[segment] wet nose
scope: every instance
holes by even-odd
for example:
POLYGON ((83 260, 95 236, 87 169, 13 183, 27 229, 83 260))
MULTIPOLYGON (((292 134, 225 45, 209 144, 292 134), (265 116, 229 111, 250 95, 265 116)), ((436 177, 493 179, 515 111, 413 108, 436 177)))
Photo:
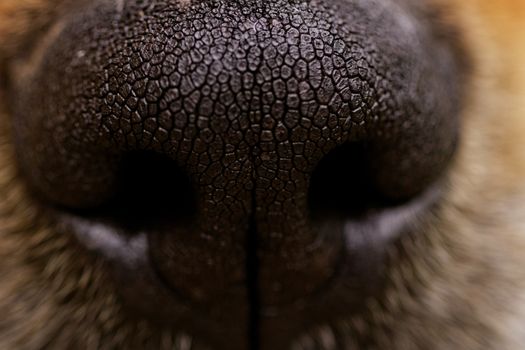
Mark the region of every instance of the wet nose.
POLYGON ((147 234, 149 260, 168 287, 192 302, 209 304, 252 281, 260 304, 270 309, 290 305, 323 291, 340 271, 353 236, 345 224, 422 195, 442 174, 454 153, 458 127, 458 63, 450 46, 396 1, 363 1, 299 2, 291 1, 206 1, 184 5, 169 1, 146 2, 99 1, 78 7, 75 14, 61 22, 37 64, 16 94, 15 128, 21 163, 35 188, 48 200, 65 209, 101 211, 131 234, 138 231, 147 234))

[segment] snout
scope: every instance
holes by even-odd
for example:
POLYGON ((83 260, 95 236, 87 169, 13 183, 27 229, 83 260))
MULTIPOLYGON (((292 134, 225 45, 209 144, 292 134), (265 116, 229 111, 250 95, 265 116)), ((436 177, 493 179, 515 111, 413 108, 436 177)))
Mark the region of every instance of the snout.
POLYGON ((458 139, 462 68, 451 38, 444 37, 410 1, 374 0, 276 1, 123 1, 99 0, 75 4, 56 23, 56 32, 38 55, 38 64, 27 70, 28 59, 12 69, 25 69, 24 79, 12 82, 13 124, 20 165, 39 199, 54 209, 65 234, 75 234, 79 241, 110 262, 125 300, 133 307, 165 322, 206 335, 230 349, 243 347, 248 340, 271 350, 287 344, 304 327, 360 311, 364 299, 382 294, 385 270, 389 269, 384 248, 409 231, 415 219, 438 202, 458 139))

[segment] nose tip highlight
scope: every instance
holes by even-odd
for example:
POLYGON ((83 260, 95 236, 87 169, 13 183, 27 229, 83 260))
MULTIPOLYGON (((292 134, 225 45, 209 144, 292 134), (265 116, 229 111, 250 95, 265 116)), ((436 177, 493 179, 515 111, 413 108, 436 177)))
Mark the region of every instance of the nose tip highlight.
MULTIPOLYGON (((167 283, 193 301, 205 303, 228 295, 228 291, 246 282, 247 234, 256 236, 256 254, 258 261, 260 303, 269 308, 294 305, 322 290, 333 279, 346 252, 342 227, 328 234, 318 231, 317 205, 310 205, 312 176, 330 154, 350 143, 360 145, 358 151, 342 152, 335 158, 345 166, 329 168, 335 173, 343 168, 352 182, 366 165, 367 183, 383 196, 397 200, 415 196, 442 174, 454 152, 457 134, 458 89, 455 59, 450 49, 434 38, 432 33, 389 1, 277 2, 231 1, 207 1, 182 9, 165 0, 148 7, 137 1, 127 1, 122 11, 117 11, 110 1, 100 1, 100 6, 84 8, 79 20, 65 25, 66 29, 46 52, 41 66, 18 98, 17 140, 20 149, 35 148, 41 153, 21 152, 23 164, 38 189, 58 204, 73 207, 93 207, 110 199, 121 180, 116 163, 129 152, 144 151, 160 154, 179 168, 184 177, 168 172, 159 183, 177 182, 192 188, 192 223, 172 223, 168 230, 147 228, 152 260, 167 283)), ((337 202, 346 198, 322 197, 323 184, 316 183, 315 198, 337 202)), ((362 185, 361 180, 348 184, 340 177, 341 193, 356 194, 345 189, 362 185)), ((173 201, 181 201, 183 188, 174 186, 173 201)), ((329 175, 319 177, 325 182, 332 181, 329 175)), ((182 210, 168 204, 168 210, 182 210)), ((345 221, 353 216, 343 213, 345 221)))

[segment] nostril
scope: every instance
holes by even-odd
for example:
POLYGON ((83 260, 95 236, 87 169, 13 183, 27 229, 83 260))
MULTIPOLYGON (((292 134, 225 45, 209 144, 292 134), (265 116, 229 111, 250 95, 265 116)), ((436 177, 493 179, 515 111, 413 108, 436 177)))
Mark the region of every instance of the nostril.
POLYGON ((409 174, 388 163, 380 162, 384 159, 371 142, 357 141, 342 144, 330 151, 317 163, 311 175, 308 190, 308 201, 309 217, 313 226, 320 236, 333 235, 335 231, 341 234, 343 253, 337 271, 339 281, 344 280, 345 285, 349 290, 346 300, 356 308, 360 307, 363 295, 376 295, 384 289, 385 273, 388 269, 391 249, 403 237, 410 233, 422 218, 439 205, 439 200, 446 181, 438 176, 444 172, 434 173, 428 181, 420 182, 421 170, 416 168, 409 174), (390 189, 395 188, 401 181, 414 184, 392 195, 390 189))
POLYGON ((196 211, 195 196, 192 183, 182 168, 177 165, 175 161, 164 155, 151 151, 130 151, 123 156, 117 167, 113 193, 111 197, 95 208, 91 208, 83 211, 83 216, 91 215, 110 221, 131 232, 145 229, 149 230, 177 224, 186 224, 193 220, 196 211))
POLYGON ((309 218, 318 232, 325 235, 335 230, 342 233, 346 255, 344 264, 349 280, 355 280, 358 285, 367 280, 368 292, 373 293, 380 278, 386 257, 385 253, 388 247, 410 229, 411 225, 418 222, 418 218, 437 204, 446 180, 439 177, 443 172, 436 172, 428 179, 421 181, 421 169, 414 168, 409 174, 388 163, 382 163, 383 157, 372 143, 364 141, 343 143, 327 153, 314 168, 311 176, 308 191, 308 200, 309 218), (391 189, 398 190, 398 184, 404 182, 413 184, 392 195, 391 189))
POLYGON ((316 221, 328 218, 340 219, 359 218, 388 206, 399 204, 399 201, 385 195, 377 185, 374 167, 370 160, 371 154, 369 145, 364 142, 350 142, 342 145, 329 152, 318 164, 313 171, 308 192, 308 201, 311 218, 316 221))

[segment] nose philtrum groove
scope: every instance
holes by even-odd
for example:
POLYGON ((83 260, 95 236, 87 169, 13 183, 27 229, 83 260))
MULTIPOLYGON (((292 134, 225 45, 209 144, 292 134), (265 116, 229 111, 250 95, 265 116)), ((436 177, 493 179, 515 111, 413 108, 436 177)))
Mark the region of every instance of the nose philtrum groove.
POLYGON ((259 272, 258 244, 257 227, 255 216, 256 208, 255 195, 255 191, 252 189, 252 198, 251 205, 252 209, 249 222, 246 239, 246 269, 247 291, 249 309, 248 342, 248 349, 258 350, 261 346, 260 341, 260 316, 261 318, 260 301, 259 272))

